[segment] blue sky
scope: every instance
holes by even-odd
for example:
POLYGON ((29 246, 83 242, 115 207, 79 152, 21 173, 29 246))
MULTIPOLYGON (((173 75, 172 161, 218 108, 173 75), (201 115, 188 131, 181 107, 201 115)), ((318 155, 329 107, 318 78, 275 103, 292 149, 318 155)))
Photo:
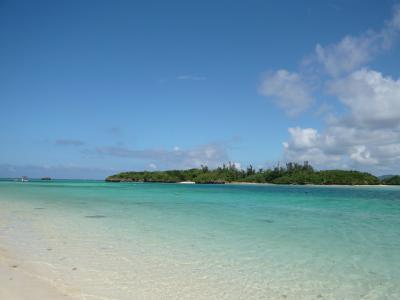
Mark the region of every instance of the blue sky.
POLYGON ((381 174, 400 172, 400 70, 399 32, 400 28, 400 9, 395 1, 221 1, 31 1, 0 1, 0 176, 49 176, 61 178, 100 178, 121 170, 188 168, 204 163, 213 167, 227 161, 264 167, 288 160, 309 160, 319 168, 354 168, 381 174))

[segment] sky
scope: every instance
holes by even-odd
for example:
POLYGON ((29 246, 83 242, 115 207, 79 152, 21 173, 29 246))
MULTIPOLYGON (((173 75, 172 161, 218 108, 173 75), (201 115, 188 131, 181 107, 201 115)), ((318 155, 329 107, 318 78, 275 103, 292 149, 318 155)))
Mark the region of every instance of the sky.
POLYGON ((308 161, 318 169, 354 169, 371 172, 376 175, 400 173, 400 3, 392 0, 281 1, 15 1, 0 0, 0 177, 39 177, 100 179, 119 171, 179 169, 197 167, 203 164, 214 167, 230 161, 243 168, 250 164, 257 168, 265 168, 289 161, 308 161))

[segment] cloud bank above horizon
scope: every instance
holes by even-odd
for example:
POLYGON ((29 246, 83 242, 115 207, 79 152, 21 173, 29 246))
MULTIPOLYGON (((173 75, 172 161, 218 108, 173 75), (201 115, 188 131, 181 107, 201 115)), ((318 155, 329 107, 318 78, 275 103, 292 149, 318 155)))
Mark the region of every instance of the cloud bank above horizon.
POLYGON ((319 44, 315 45, 315 53, 303 59, 303 72, 294 72, 282 69, 268 74, 263 79, 260 92, 271 99, 290 116, 295 116, 310 110, 313 105, 323 105, 316 95, 311 93, 311 87, 315 87, 315 76, 320 78, 316 88, 320 95, 325 93, 332 97, 343 108, 341 113, 330 111, 324 115, 325 128, 321 131, 314 128, 292 127, 288 129, 290 139, 284 143, 284 160, 302 161, 306 160, 321 168, 354 168, 371 171, 381 174, 399 171, 400 159, 400 81, 370 68, 368 63, 389 51, 395 44, 400 32, 400 4, 393 8, 393 16, 384 23, 382 28, 377 31, 369 30, 358 36, 345 35, 339 42, 325 46, 319 44))

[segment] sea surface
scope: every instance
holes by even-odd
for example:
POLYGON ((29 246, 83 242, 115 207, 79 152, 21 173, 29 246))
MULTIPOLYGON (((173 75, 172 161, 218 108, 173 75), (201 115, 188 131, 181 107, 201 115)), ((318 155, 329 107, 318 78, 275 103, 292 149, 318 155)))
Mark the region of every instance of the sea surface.
POLYGON ((196 185, 141 183, 109 183, 98 181, 53 181, 12 182, 0 181, 0 247, 11 249, 22 259, 21 265, 33 266, 39 276, 81 299, 91 300, 100 299, 130 300, 135 299, 400 299, 400 187, 336 187, 253 185, 196 185))

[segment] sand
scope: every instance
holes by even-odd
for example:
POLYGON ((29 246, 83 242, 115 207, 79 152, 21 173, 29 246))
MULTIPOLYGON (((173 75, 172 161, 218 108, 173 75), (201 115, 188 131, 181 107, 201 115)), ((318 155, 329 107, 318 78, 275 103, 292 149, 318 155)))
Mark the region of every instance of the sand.
POLYGON ((61 300, 78 299, 63 292, 49 282, 34 275, 35 273, 24 266, 23 262, 17 259, 4 249, 0 247, 0 299, 11 300, 61 300))

